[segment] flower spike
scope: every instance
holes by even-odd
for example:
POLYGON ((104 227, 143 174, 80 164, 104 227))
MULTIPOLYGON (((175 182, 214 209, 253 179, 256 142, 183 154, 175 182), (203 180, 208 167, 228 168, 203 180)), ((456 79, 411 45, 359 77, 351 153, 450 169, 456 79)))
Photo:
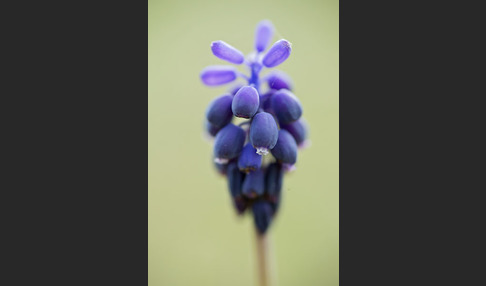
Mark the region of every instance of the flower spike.
POLYGON ((273 68, 283 63, 289 56, 292 49, 289 41, 282 39, 270 46, 275 30, 273 24, 268 20, 262 20, 257 24, 254 41, 254 50, 247 56, 234 47, 223 41, 215 41, 211 43, 211 51, 218 58, 233 64, 245 64, 248 73, 241 72, 233 66, 216 65, 206 67, 200 74, 201 81, 207 86, 218 86, 232 82, 226 93, 213 99, 206 110, 204 127, 206 135, 214 137, 213 155, 214 161, 213 165, 219 174, 227 179, 230 200, 237 214, 241 215, 248 211, 253 216, 255 228, 261 238, 268 231, 281 205, 283 194, 283 179, 287 172, 295 169, 299 149, 308 144, 308 129, 302 117, 303 110, 300 102, 292 92, 293 88, 292 79, 284 72, 275 70, 262 77, 261 72, 266 68, 273 68), (240 118, 233 124, 233 117, 240 118))

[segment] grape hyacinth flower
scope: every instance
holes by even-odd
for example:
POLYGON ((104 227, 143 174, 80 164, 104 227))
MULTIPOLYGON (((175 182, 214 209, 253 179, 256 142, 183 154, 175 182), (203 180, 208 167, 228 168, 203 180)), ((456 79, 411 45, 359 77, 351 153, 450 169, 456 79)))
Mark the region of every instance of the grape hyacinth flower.
POLYGON ((233 103, 233 97, 230 95, 223 95, 213 100, 208 107, 206 111, 206 117, 208 122, 217 127, 223 127, 232 121, 233 113, 228 108, 233 103))
POLYGON ((242 86, 236 93, 232 99, 232 110, 233 114, 237 117, 246 118, 246 119, 251 118, 255 115, 258 110, 259 106, 259 95, 257 91, 254 87, 250 86, 242 86))
POLYGON ((262 168, 260 168, 246 175, 242 186, 242 194, 248 198, 253 198, 253 199, 263 195, 265 190, 265 175, 262 168))
POLYGON ((245 131, 240 127, 234 125, 230 123, 220 130, 217 134, 215 139, 214 150, 214 155, 216 163, 228 163, 230 159, 237 158, 243 148, 245 140, 245 131))
POLYGON ((260 169, 262 162, 262 156, 259 155, 254 148, 249 142, 243 149, 238 159, 238 166, 241 172, 249 173, 258 169, 260 169))
POLYGON ((302 114, 302 108, 300 103, 293 93, 285 89, 281 89, 271 96, 271 103, 272 109, 278 119, 280 124, 287 124, 295 121, 299 119, 302 114))
POLYGON ((254 117, 250 126, 250 130, 249 139, 253 146, 256 150, 257 154, 262 155, 267 155, 270 149, 274 148, 277 142, 278 138, 278 128, 275 120, 272 115, 266 112, 260 112, 254 117))
POLYGON ((280 129, 278 135, 278 140, 276 145, 271 151, 272 154, 277 160, 279 162, 292 165, 296 163, 297 157, 297 144, 293 136, 289 132, 284 129, 280 129))
POLYGON ((267 77, 266 75, 266 80, 270 89, 280 90, 281 89, 285 89, 292 90, 293 88, 293 83, 291 79, 287 74, 282 71, 281 71, 276 70, 271 72, 267 77))
POLYGON ((273 222, 281 204, 283 181, 286 171, 293 169, 297 161, 298 148, 305 144, 308 134, 308 128, 302 117, 303 110, 300 102, 294 94, 294 86, 290 76, 281 71, 272 70, 265 77, 260 74, 268 69, 280 65, 288 59, 292 51, 292 44, 283 38, 271 44, 275 29, 270 21, 264 20, 257 24, 255 34, 254 51, 246 56, 238 49, 221 40, 211 42, 211 52, 219 59, 235 65, 242 65, 247 68, 248 74, 238 71, 236 67, 231 65, 211 65, 202 70, 200 78, 205 85, 215 87, 230 83, 235 84, 228 88, 226 93, 214 98, 206 109, 205 130, 214 140, 213 156, 216 170, 228 179, 228 189, 232 204, 238 214, 242 215, 247 212, 252 214, 257 232, 262 238, 273 222), (238 79, 243 79, 245 83, 233 83, 238 79), (233 123, 234 118, 247 121, 233 123))

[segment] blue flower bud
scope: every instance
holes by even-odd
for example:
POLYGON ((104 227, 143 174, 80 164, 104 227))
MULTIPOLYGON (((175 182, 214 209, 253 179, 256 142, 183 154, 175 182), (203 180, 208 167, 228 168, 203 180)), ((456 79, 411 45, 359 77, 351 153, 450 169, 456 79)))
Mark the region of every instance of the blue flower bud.
POLYGON ((302 114, 302 107, 299 101, 296 96, 292 94, 289 90, 283 89, 273 94, 271 98, 271 107, 278 120, 280 124, 288 124, 299 119, 302 114))
POLYGON ((211 43, 211 49, 214 55, 219 58, 235 64, 241 64, 243 63, 245 58, 244 57, 243 53, 238 50, 232 46, 223 41, 215 41, 211 43))
POLYGON ((249 133, 250 141, 255 149, 259 155, 264 155, 268 154, 269 150, 273 148, 277 142, 278 136, 278 127, 276 122, 272 115, 266 112, 260 112, 255 115, 252 120, 249 133))
POLYGON ((270 99, 272 95, 277 91, 272 89, 268 91, 260 96, 260 105, 259 109, 264 111, 267 112, 272 113, 271 106, 271 101, 270 99))
POLYGON ((206 117, 209 122, 215 126, 220 128, 226 125, 231 122, 233 115, 231 108, 232 102, 234 97, 230 95, 223 95, 216 98, 211 102, 206 110, 206 117))
POLYGON ((262 163, 262 156, 258 155, 256 152, 255 148, 249 143, 244 146, 244 147, 238 159, 238 168, 243 172, 248 173, 252 171, 254 171, 260 168, 262 163))
POLYGON ((303 118, 300 118, 300 119, 294 122, 287 124, 283 124, 282 123, 281 128, 287 130, 294 138, 296 142, 299 147, 303 145, 303 144, 307 138, 308 134, 308 128, 303 118))
POLYGON ((228 188, 233 199, 240 198, 242 195, 242 187, 243 181, 245 177, 245 174, 241 172, 238 168, 236 161, 228 163, 227 165, 226 172, 228 180, 228 188))
POLYGON ((253 203, 252 208, 253 213, 254 217, 254 222, 257 229, 260 234, 265 234, 272 221, 273 210, 269 202, 264 200, 258 200, 253 203))
POLYGON ((272 24, 269 20, 263 20, 258 23, 258 24, 256 28, 255 37, 255 48, 257 52, 261 52, 265 50, 270 42, 273 36, 274 30, 274 28, 272 24))
POLYGON ((264 194, 265 184, 265 173, 264 175, 263 169, 258 169, 246 175, 243 182, 242 189, 242 194, 247 197, 250 198, 255 198, 264 194))
POLYGON ((250 86, 243 86, 235 95, 232 102, 232 112, 236 117, 249 118, 253 117, 258 110, 259 104, 259 95, 257 91, 254 87, 250 86))
POLYGON ((284 173, 284 169, 281 163, 276 162, 271 164, 267 167, 265 178, 265 189, 267 193, 267 200, 269 201, 272 208, 272 213, 274 216, 277 212, 280 205, 282 193, 281 193, 283 181, 284 173))
POLYGON ((282 39, 282 40, 277 41, 269 50, 264 56, 262 61, 263 65, 269 68, 277 66, 285 61, 289 56, 291 52, 291 43, 286 40, 282 39))
POLYGON ((241 128, 230 123, 220 130, 217 134, 215 139, 214 148, 214 153, 215 161, 219 163, 225 163, 232 159, 237 157, 240 153, 243 148, 246 136, 245 131, 241 128))
POLYGON ((280 194, 282 187, 284 173, 281 163, 276 162, 268 165, 265 176, 265 189, 268 195, 270 201, 275 202, 280 194))
POLYGON ((228 83, 236 79, 237 77, 237 72, 235 68, 231 66, 208 66, 201 72, 200 77, 203 83, 209 86, 216 86, 228 83))
POLYGON ((270 89, 280 90, 281 89, 285 89, 292 90, 293 86, 293 83, 291 79, 287 74, 282 71, 278 71, 276 70, 269 74, 266 78, 266 80, 270 89))
POLYGON ((272 154, 280 163, 295 164, 297 159, 297 145, 295 140, 291 134, 287 131, 283 129, 280 129, 278 135, 278 140, 275 146, 271 151, 272 154))

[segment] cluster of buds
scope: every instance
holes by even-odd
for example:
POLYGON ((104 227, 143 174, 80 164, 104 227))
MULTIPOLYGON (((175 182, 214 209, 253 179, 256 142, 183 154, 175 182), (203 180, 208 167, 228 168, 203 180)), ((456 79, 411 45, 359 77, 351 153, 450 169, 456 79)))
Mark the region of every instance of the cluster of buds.
POLYGON ((290 77, 281 71, 274 71, 261 78, 260 73, 263 68, 273 68, 284 62, 291 54, 291 43, 284 39, 275 42, 265 54, 274 33, 274 27, 270 21, 264 20, 257 25, 255 39, 255 51, 245 57, 242 52, 223 41, 216 41, 211 44, 211 50, 216 57, 237 65, 244 64, 249 68, 250 76, 240 73, 234 66, 208 66, 199 75, 204 85, 217 86, 233 82, 240 77, 247 81, 246 85, 239 84, 231 88, 228 93, 215 98, 209 105, 206 111, 206 132, 214 138, 214 163, 217 170, 228 178, 228 186, 235 209, 240 215, 250 208, 252 212, 257 230, 262 234, 266 232, 276 214, 281 201, 281 192, 284 173, 293 170, 297 159, 298 148, 306 145, 307 127, 302 117, 302 107, 300 102, 292 92, 293 86, 290 77), (237 125, 232 123, 234 117, 248 119, 237 125), (266 92, 261 91, 261 83, 266 83, 266 92))

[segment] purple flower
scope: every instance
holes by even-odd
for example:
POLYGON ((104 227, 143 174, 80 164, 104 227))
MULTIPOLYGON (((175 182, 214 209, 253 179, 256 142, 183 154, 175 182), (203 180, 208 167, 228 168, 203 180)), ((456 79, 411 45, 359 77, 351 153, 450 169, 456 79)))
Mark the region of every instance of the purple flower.
POLYGON ((257 52, 261 52, 265 50, 270 42, 273 36, 274 30, 274 28, 272 24, 269 20, 262 20, 262 21, 258 23, 255 33, 255 48, 257 52))
POLYGON ((241 171, 247 173, 254 171, 260 168, 262 163, 262 156, 258 155, 256 152, 255 148, 249 143, 244 146, 244 147, 238 159, 238 166, 240 170, 241 171))
POLYGON ((264 155, 268 154, 269 150, 273 148, 277 142, 278 136, 278 128, 276 123, 272 115, 268 113, 264 112, 260 112, 254 116, 250 126, 250 141, 255 149, 259 155, 264 155))
POLYGON ((207 66, 199 75, 204 85, 217 86, 234 82, 237 78, 244 79, 245 83, 233 83, 227 94, 218 97, 212 100, 206 110, 205 130, 211 135, 215 137, 213 153, 216 170, 227 178, 228 188, 233 206, 238 214, 242 214, 251 207, 256 228, 260 234, 264 234, 268 229, 281 204, 283 177, 287 171, 293 169, 297 159, 297 145, 303 145, 306 141, 308 130, 302 118, 302 105, 292 92, 293 84, 290 76, 281 71, 274 71, 262 78, 261 73, 263 69, 277 67, 288 58, 292 49, 289 41, 281 39, 276 42, 268 49, 274 35, 274 27, 270 21, 264 20, 258 23, 255 32, 254 51, 245 56, 240 50, 223 41, 215 41, 211 43, 211 51, 218 58, 237 65, 243 64, 247 69, 246 73, 239 72, 234 66, 207 66), (231 123, 234 116, 248 119, 237 126, 231 123), (268 89, 261 91, 261 84, 268 85, 268 89), (271 152, 273 156, 262 157, 271 152))
POLYGON ((265 55, 263 58, 262 62, 264 66, 269 68, 277 66, 284 62, 289 56, 291 52, 291 43, 286 40, 282 39, 282 40, 277 41, 269 50, 265 55))
POLYGON ((270 89, 280 90, 281 89, 285 89, 292 90, 293 86, 293 84, 291 78, 285 73, 281 71, 275 70, 266 77, 266 80, 270 89))
POLYGON ((228 179, 228 188, 232 197, 234 198, 238 198, 242 196, 242 185, 245 175, 245 174, 241 172, 238 168, 237 164, 235 161, 231 161, 233 162, 228 163, 226 168, 226 172, 228 179))
POLYGON ((248 198, 255 198, 264 194, 265 188, 265 175, 262 169, 258 169, 246 175, 242 186, 242 194, 248 198))
POLYGON ((243 53, 238 50, 230 45, 223 41, 215 41, 211 43, 211 49, 214 55, 219 58, 235 64, 241 64, 243 63, 245 58, 244 57, 243 53))
POLYGON ((237 77, 237 72, 235 68, 231 66, 208 66, 201 72, 200 76, 203 83, 209 86, 216 86, 228 83, 234 81, 237 77))
POLYGON ((276 202, 277 198, 280 194, 282 186, 284 172, 281 164, 277 162, 273 163, 271 163, 267 168, 265 178, 265 189, 270 199, 270 201, 272 201, 276 202))
POLYGON ((242 186, 245 175, 244 173, 240 172, 237 166, 236 162, 229 162, 226 173, 228 178, 228 188, 230 192, 232 198, 233 204, 238 214, 243 214, 246 209, 248 205, 248 201, 246 199, 242 194, 242 186))
POLYGON ((244 130, 240 127, 234 125, 230 123, 218 132, 215 139, 214 148, 214 157, 216 162, 221 163, 225 163, 232 159, 237 157, 240 153, 243 148, 244 143, 246 135, 244 130))
POLYGON ((280 124, 287 124, 297 120, 301 117, 302 113, 302 108, 300 102, 295 95, 288 90, 282 89, 273 94, 271 98, 271 107, 277 118, 280 124))
POLYGON ((273 111, 271 109, 271 96, 277 91, 272 89, 273 90, 270 90, 260 96, 260 105, 259 109, 269 113, 273 113, 273 111))
POLYGON ((209 122, 215 126, 220 128, 226 125, 231 122, 233 114, 231 108, 232 102, 234 97, 230 95, 222 95, 211 102, 208 107, 206 111, 206 117, 209 122))
POLYGON ((295 140, 291 134, 287 131, 281 128, 279 131, 277 144, 275 146, 271 151, 272 154, 279 162, 293 165, 296 163, 297 157, 297 145, 295 140))
POLYGON ((257 91, 254 87, 250 86, 243 86, 234 96, 232 103, 232 112, 236 117, 249 118, 253 117, 258 110, 259 104, 259 95, 257 91))

